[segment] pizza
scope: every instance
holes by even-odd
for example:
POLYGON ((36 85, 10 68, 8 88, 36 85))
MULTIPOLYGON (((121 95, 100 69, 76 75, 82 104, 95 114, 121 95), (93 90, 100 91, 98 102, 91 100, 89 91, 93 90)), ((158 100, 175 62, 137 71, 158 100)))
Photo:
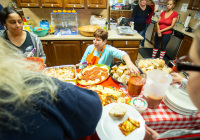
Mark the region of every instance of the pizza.
POLYGON ((116 102, 119 103, 124 103, 129 104, 129 103, 131 100, 131 98, 125 94, 122 90, 118 89, 114 88, 116 87, 112 87, 110 86, 106 87, 99 85, 95 85, 93 86, 88 86, 85 88, 95 91, 97 93, 101 101, 103 106, 107 106, 105 105, 116 102))
POLYGON ((109 76, 109 67, 106 65, 101 64, 97 64, 95 65, 89 66, 85 68, 79 73, 78 74, 78 78, 77 82, 82 85, 93 85, 98 84, 106 80, 109 76))
POLYGON ((136 129, 140 127, 140 123, 137 121, 130 118, 128 118, 128 119, 118 125, 118 126, 122 133, 126 136, 128 135, 136 129))
POLYGON ((48 69, 44 70, 44 74, 58 79, 62 81, 75 79, 76 77, 75 67, 73 66, 58 66, 60 67, 56 67, 46 68, 48 69))

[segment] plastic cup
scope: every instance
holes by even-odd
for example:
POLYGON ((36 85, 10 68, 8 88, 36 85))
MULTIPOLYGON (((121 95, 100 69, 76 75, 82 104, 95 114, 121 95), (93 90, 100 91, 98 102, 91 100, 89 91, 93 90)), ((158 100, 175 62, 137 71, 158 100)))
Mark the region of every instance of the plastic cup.
POLYGON ((140 76, 131 76, 129 77, 128 86, 128 92, 130 96, 135 97, 139 96, 143 87, 143 86, 145 83, 146 78, 146 74, 140 74, 140 76))
POLYGON ((144 86, 144 96, 143 98, 147 101, 149 109, 150 108, 157 108, 165 95, 166 91, 167 91, 169 86, 172 81, 172 77, 171 75, 166 73, 163 71, 155 69, 148 72, 146 82, 144 86))

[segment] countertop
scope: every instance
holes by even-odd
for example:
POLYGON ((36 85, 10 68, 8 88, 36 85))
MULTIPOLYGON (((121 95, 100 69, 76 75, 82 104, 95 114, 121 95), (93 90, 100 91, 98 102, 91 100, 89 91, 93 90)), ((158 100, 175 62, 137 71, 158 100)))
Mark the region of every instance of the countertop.
MULTIPOLYGON (((41 41, 42 40, 93 40, 93 37, 87 37, 80 34, 76 35, 63 35, 59 36, 53 35, 48 35, 43 37, 39 37, 41 41)), ((108 30, 108 40, 132 40, 132 41, 137 40, 141 40, 144 38, 139 34, 138 33, 131 36, 122 35, 118 35, 116 30, 108 30)))
MULTIPOLYGON (((193 38, 194 37, 193 33, 188 32, 184 31, 187 29, 182 26, 183 25, 176 24, 173 28, 173 29, 178 31, 188 36, 193 38)), ((152 16, 152 20, 156 22, 158 21, 158 18, 154 16, 153 18, 152 16)))

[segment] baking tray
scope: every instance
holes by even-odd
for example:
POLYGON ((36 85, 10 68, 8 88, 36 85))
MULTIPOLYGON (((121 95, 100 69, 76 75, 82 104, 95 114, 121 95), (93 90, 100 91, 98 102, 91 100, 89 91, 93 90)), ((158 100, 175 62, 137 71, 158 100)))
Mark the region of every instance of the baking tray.
MULTIPOLYGON (((111 73, 112 67, 116 65, 117 66, 118 66, 122 63, 124 65, 126 65, 126 63, 122 61, 118 61, 114 63, 110 66, 110 75, 113 80, 119 83, 123 84, 123 83, 118 81, 118 80, 113 77, 113 73, 111 73)), ((138 69, 140 70, 141 74, 143 74, 143 73, 139 67, 138 69)))
MULTIPOLYGON (((70 67, 74 68, 74 71, 75 75, 74 79, 67 78, 65 79, 61 79, 57 78, 60 80, 64 82, 68 82, 76 85, 77 84, 76 79, 77 81, 77 77, 76 66, 74 65, 62 65, 58 66, 48 67, 43 70, 43 74, 47 75, 45 74, 45 70, 46 72, 47 70, 52 68, 59 69, 65 67, 70 67)), ((54 78, 56 78, 55 76, 54 78)))
POLYGON ((127 26, 118 26, 117 28, 119 32, 119 34, 124 35, 132 35, 137 33, 137 31, 136 30, 132 30, 131 27, 127 26))

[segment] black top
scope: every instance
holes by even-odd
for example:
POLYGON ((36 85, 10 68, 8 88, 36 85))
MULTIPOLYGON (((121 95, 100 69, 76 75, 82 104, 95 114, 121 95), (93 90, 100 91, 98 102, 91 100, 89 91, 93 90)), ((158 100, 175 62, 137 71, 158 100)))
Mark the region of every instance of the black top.
POLYGON ((146 26, 146 20, 148 16, 152 11, 152 8, 148 5, 146 5, 146 9, 144 11, 140 8, 139 4, 138 6, 137 4, 133 10, 131 18, 131 21, 134 21, 134 29, 138 31, 144 30, 146 26))
MULTIPOLYGON (((19 49, 20 49, 20 52, 18 53, 28 55, 34 47, 33 44, 30 34, 27 30, 26 32, 26 38, 24 42, 21 46, 17 46, 12 43, 12 45, 13 45, 19 49)), ((8 37, 6 33, 5 39, 9 40, 11 42, 8 37)))

